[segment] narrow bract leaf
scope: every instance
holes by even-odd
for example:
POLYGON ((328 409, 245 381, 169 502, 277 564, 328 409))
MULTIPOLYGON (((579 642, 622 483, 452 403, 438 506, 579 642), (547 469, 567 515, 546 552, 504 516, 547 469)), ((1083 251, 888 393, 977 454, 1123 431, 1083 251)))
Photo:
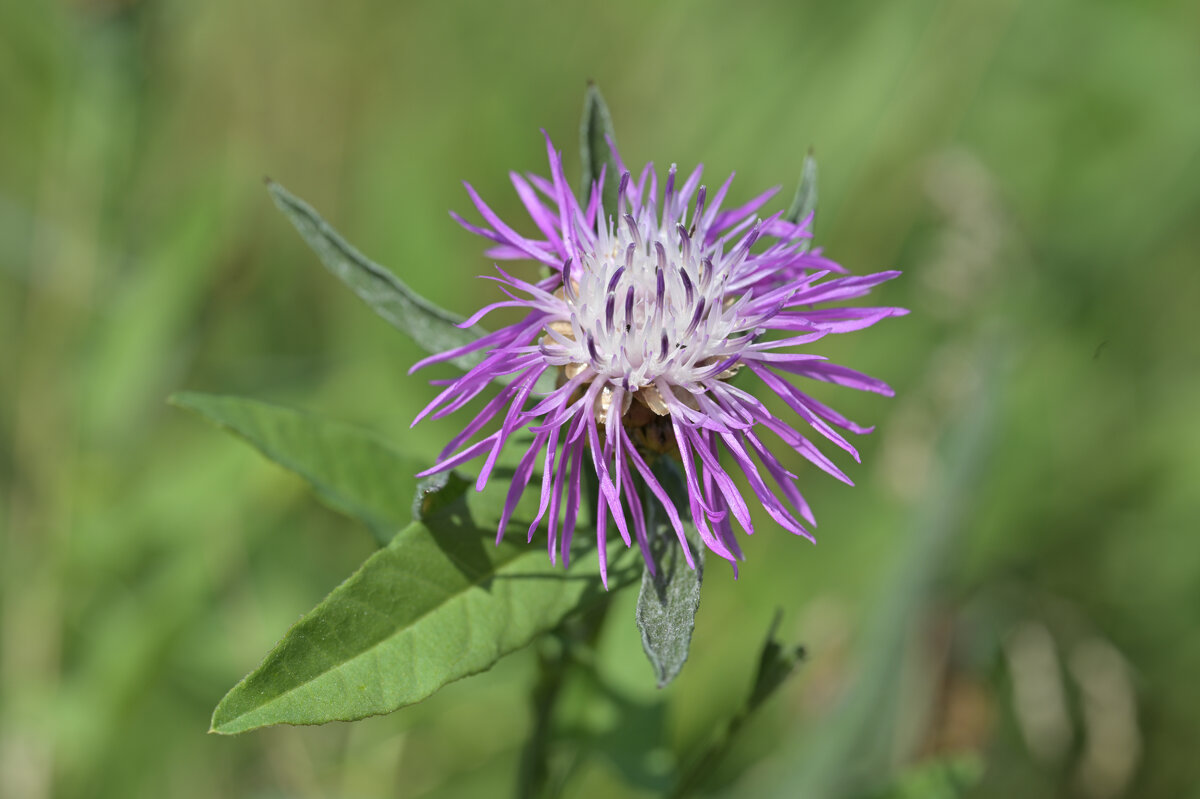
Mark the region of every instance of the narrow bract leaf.
MULTIPOLYGON (((498 496, 492 492, 461 494, 450 503, 429 502, 430 514, 406 527, 292 629, 258 668, 230 691, 214 711, 212 731, 230 735, 273 724, 316 724, 337 720, 349 721, 392 711, 424 699, 449 682, 489 669, 497 660, 557 626, 569 614, 604 596, 594 553, 578 555, 568 573, 551 565, 542 547, 523 544, 524 526, 517 520, 503 545, 494 545, 494 517, 498 496)), ((621 551, 609 569, 610 587, 620 587, 636 577, 637 552, 621 551)))
POLYGON ((717 767, 746 723, 770 696, 776 691, 795 670, 805 654, 803 647, 798 646, 784 647, 777 638, 776 634, 782 615, 782 610, 777 610, 760 655, 757 673, 749 695, 744 705, 732 716, 722 732, 708 745, 691 758, 688 766, 681 770, 677 781, 669 796, 674 799, 696 795, 699 789, 710 781, 717 767))
POLYGON ((745 714, 752 713, 776 691, 792 673, 805 656, 805 649, 799 645, 786 647, 775 637, 782 617, 782 610, 777 610, 761 652, 757 674, 746 705, 745 714))
MULTIPOLYGON (((417 294, 391 272, 368 259, 348 243, 310 206, 273 181, 267 181, 267 187, 278 208, 287 216, 327 269, 340 279, 381 316, 394 326, 409 335, 426 351, 436 353, 455 348, 476 340, 487 333, 480 325, 461 330, 455 326, 462 318, 440 308, 417 294)), ((468 354, 450 361, 464 370, 469 368, 482 358, 477 354, 468 354)))
POLYGON ((396 532, 411 521, 412 499, 418 483, 414 475, 426 465, 410 458, 364 430, 307 413, 245 398, 188 392, 172 395, 170 403, 195 413, 242 438, 270 459, 305 479, 328 506, 366 523, 380 544, 386 544, 396 532))
POLYGON ((599 179, 602 166, 605 167, 605 181, 602 194, 602 200, 606 215, 616 214, 617 191, 620 177, 609 139, 615 147, 616 139, 611 114, 597 86, 589 82, 586 92, 580 131, 582 178, 579 194, 579 201, 585 208, 594 183, 599 179))
POLYGON ((811 152, 804 158, 801 179, 795 195, 791 204, 784 217, 788 221, 797 223, 815 214, 817 203, 817 164, 811 152))
MULTIPOLYGON (((685 528, 696 562, 695 570, 689 567, 674 532, 665 515, 658 509, 657 500, 644 491, 643 506, 646 510, 647 531, 651 541, 651 551, 657 569, 653 576, 648 568, 644 570, 636 610, 636 619, 641 635, 644 650, 655 672, 660 689, 668 684, 678 675, 687 659, 699 602, 703 571, 703 547, 691 523, 685 523, 685 528)), ((669 496, 676 498, 684 489, 672 461, 661 459, 655 466, 655 471, 669 496)))
POLYGON ((636 608, 636 619, 641 635, 644 650, 655 672, 659 689, 665 687, 678 675, 687 659, 694 626, 695 614, 699 604, 702 570, 699 564, 694 571, 685 563, 677 543, 670 541, 668 546, 659 549, 656 555, 657 573, 653 576, 648 569, 644 570, 636 608))

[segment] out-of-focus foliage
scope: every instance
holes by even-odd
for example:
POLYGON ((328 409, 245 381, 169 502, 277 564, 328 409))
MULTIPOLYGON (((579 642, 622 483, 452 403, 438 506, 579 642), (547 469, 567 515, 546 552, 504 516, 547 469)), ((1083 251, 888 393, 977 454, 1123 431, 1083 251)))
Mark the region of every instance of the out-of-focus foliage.
POLYGON ((478 244, 444 213, 468 207, 458 180, 468 177, 502 217, 521 217, 506 170, 542 170, 541 126, 572 153, 586 78, 602 84, 629 162, 706 163, 713 179, 737 168, 733 200, 764 184, 794 185, 810 145, 821 165, 818 244, 853 270, 904 269, 878 302, 912 307, 914 314, 836 343, 834 357, 894 383, 897 399, 824 392, 878 432, 862 440, 852 490, 795 463, 821 524, 816 549, 763 523, 736 583, 727 569, 709 567, 687 669, 660 693, 643 662, 631 591, 618 598, 600 640, 593 685, 568 687, 570 733, 597 748, 573 769, 571 796, 656 795, 672 766, 700 749, 745 699, 773 608, 786 608, 780 639, 805 643, 807 662, 738 734, 708 786, 735 795, 812 785, 829 794, 866 795, 915 764, 969 750, 983 758, 977 796, 1180 797, 1195 789, 1200 667, 1199 422, 1200 104, 1195 103, 1200 10, 1183 0, 843 3, 539 4, 81 1, 0 4, 0 452, 0 796, 19 797, 497 796, 513 784, 537 671, 529 650, 402 712, 349 725, 260 731, 232 739, 204 735, 212 707, 232 682, 375 548, 370 533, 315 503, 302 482, 163 402, 179 388, 247 395, 366 425, 403 452, 426 458, 456 431, 443 422, 407 428, 434 389, 405 373, 420 353, 324 272, 261 187, 266 173, 312 201, 353 243, 441 307, 466 314, 493 297, 478 244), (967 477, 955 467, 983 385, 993 404, 967 477), (631 732, 619 718, 636 712, 647 723, 631 732), (827 770, 850 753, 861 770, 827 770))
POLYGON ((316 494, 329 506, 365 523, 381 545, 386 545, 398 530, 406 526, 413 518, 418 486, 416 475, 425 465, 361 429, 298 411, 250 399, 188 392, 183 392, 170 397, 171 404, 194 412, 215 425, 242 438, 272 460, 308 481, 316 494))

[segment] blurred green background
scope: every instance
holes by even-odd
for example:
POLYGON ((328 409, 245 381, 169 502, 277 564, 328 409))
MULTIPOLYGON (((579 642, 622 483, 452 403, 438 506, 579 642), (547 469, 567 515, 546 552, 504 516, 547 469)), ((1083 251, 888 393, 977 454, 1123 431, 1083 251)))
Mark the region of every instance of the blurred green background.
POLYGON ((506 171, 546 171, 539 126, 550 132, 575 171, 578 116, 587 78, 604 88, 627 162, 706 163, 710 182, 738 169, 734 200, 781 182, 790 193, 808 146, 822 165, 818 242, 853 271, 905 270, 875 297, 915 313, 829 344, 830 355, 896 385, 894 401, 833 388, 819 395, 879 432, 863 439, 852 490, 807 468, 800 477, 821 524, 817 548, 767 526, 749 542, 741 577, 710 569, 688 668, 672 687, 656 692, 632 620, 632 596, 619 597, 597 669, 616 697, 638 708, 634 733, 615 728, 618 703, 576 720, 587 752, 568 796, 648 796, 672 761, 694 751, 742 702, 774 607, 784 608, 782 636, 808 645, 809 661, 743 733, 709 788, 733 796, 860 796, 926 759, 975 751, 985 766, 977 797, 1199 797, 1200 529, 1200 334, 1200 5, 1185 0, 688 3, 536 3, 115 0, 65 3, 0 2, 0 575, 0 797, 487 797, 508 795, 527 720, 535 659, 527 650, 417 706, 353 725, 275 729, 229 739, 205 734, 212 706, 294 622, 372 551, 369 534, 314 502, 299 480, 163 401, 177 388, 249 395, 364 424, 404 447, 432 455, 456 421, 407 427, 433 390, 406 371, 417 351, 324 272, 262 190, 266 173, 307 199, 359 247, 441 305, 465 313, 492 297, 479 242, 445 214, 470 207, 458 181, 468 178, 506 219, 524 219, 506 171))

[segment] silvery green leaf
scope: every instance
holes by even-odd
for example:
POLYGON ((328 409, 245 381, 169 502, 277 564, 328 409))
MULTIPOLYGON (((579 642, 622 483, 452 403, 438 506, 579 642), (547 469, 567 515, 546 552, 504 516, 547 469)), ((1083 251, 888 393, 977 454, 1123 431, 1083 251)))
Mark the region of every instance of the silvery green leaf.
MULTIPOLYGON (((432 353, 442 352, 472 342, 487 333, 482 327, 476 326, 464 330, 455 326, 463 319, 440 308, 416 293, 390 271, 373 262, 349 244, 310 206, 273 181, 267 181, 267 188, 279 209, 286 215, 326 268, 340 279, 389 323, 412 337, 422 348, 432 353)), ((451 362, 463 369, 469 368, 482 358, 476 352, 455 358, 451 362)))
POLYGON ((579 193, 580 203, 586 207, 593 183, 599 179, 602 166, 605 167, 605 181, 602 193, 603 206, 608 214, 615 213, 619 178, 618 167, 608 140, 615 146, 616 140, 611 114, 597 86, 589 82, 585 95, 585 101, 580 130, 580 139, 582 170, 582 180, 579 193))
MULTIPOLYGON (((687 659, 699 602, 703 571, 703 546, 689 521, 684 525, 695 560, 695 570, 688 566, 678 540, 666 516, 658 510, 657 500, 647 493, 643 503, 656 571, 652 575, 649 568, 644 571, 636 609, 636 619, 641 635, 644 650, 655 672, 659 688, 664 687, 678 675, 687 659)), ((680 497, 684 490, 677 471, 671 461, 661 458, 655 466, 655 471, 670 498, 680 497)))
POLYGON ((797 223, 815 214, 817 203, 817 164, 811 152, 806 155, 803 163, 801 179, 792 202, 784 216, 787 221, 797 223))

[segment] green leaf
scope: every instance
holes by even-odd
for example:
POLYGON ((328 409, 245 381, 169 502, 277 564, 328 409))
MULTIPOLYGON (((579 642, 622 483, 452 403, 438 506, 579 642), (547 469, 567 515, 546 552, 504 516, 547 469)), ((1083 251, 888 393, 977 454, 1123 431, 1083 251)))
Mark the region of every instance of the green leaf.
POLYGON ((605 182, 602 193, 603 206, 607 214, 616 214, 617 202, 617 193, 620 176, 618 167, 612 149, 617 142, 610 112, 597 86, 589 81, 585 94, 585 99, 580 131, 580 139, 582 170, 582 180, 579 192, 580 203, 586 206, 594 182, 598 180, 602 166, 606 167, 605 182), (611 148, 606 136, 613 143, 611 148))
MULTIPOLYGON (((230 735, 273 724, 315 724, 338 720, 354 720, 391 711, 422 700, 447 683, 486 670, 501 657, 528 644, 535 636, 555 628, 565 617, 604 596, 594 553, 579 553, 568 573, 551 565, 544 548, 523 544, 528 520, 513 522, 504 543, 495 546, 494 512, 503 495, 491 490, 481 495, 473 492, 449 502, 432 501, 427 516, 409 525, 289 631, 264 662, 226 695, 214 712, 211 731, 230 735)), ((626 585, 636 577, 637 552, 620 552, 609 571, 611 587, 626 585)))
POLYGON ((425 478, 418 483, 412 503, 412 519, 423 520, 434 515, 440 510, 460 497, 471 484, 452 471, 438 473, 425 478))
MULTIPOLYGON (((649 568, 644 570, 636 610, 636 619, 641 635, 644 650, 656 674, 659 689, 664 687, 678 675, 687 659, 699 602, 703 571, 703 549, 692 525, 685 522, 685 528, 695 559, 695 569, 689 568, 674 532, 665 515, 658 511, 658 501, 646 491, 643 500, 652 556, 657 566, 656 573, 652 575, 649 568)), ((654 468, 664 488, 678 507, 686 507, 680 502, 685 489, 672 461, 660 457, 654 468)))
MULTIPOLYGON (((478 325, 463 330, 455 326, 463 319, 440 308, 417 294, 391 272, 368 259, 348 243, 310 206, 273 181, 267 180, 267 188, 279 209, 287 216, 327 269, 340 279, 381 316, 394 326, 409 335, 428 352, 436 353, 464 345, 485 335, 487 331, 478 325)), ((465 370, 481 360, 480 355, 474 353, 451 359, 452 363, 465 370)))
POLYGON ((815 214, 818 196, 817 191, 817 165, 811 151, 805 157, 802 168, 801 179, 792 202, 784 217, 789 222, 797 223, 809 217, 810 214, 815 214))
POLYGON ((238 435, 270 459, 301 476, 310 483, 320 498, 332 508, 364 522, 382 545, 411 520, 413 498, 418 482, 414 475, 424 466, 362 429, 299 411, 245 398, 186 392, 173 395, 169 402, 198 414, 213 423, 238 435))

